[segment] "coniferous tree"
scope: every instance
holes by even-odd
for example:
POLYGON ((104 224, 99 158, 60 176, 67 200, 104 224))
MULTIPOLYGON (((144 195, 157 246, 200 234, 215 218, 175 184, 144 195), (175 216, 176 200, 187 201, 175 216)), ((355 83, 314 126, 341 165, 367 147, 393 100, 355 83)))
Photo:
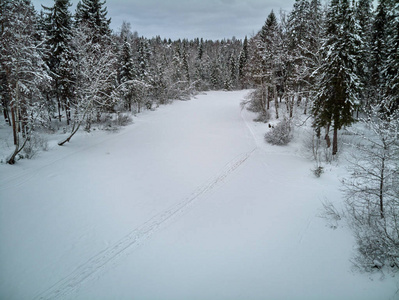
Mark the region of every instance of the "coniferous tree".
POLYGON ((310 75, 311 68, 309 67, 310 61, 308 53, 312 50, 310 50, 309 32, 311 31, 310 24, 308 17, 310 13, 310 3, 306 0, 296 0, 293 9, 289 15, 286 26, 285 44, 286 46, 286 63, 285 61, 286 69, 285 94, 287 105, 290 112, 290 117, 292 117, 295 98, 297 99, 298 103, 301 102, 303 94, 306 97, 307 92, 310 88, 310 75))
POLYGON ((362 107, 367 107, 371 100, 371 91, 369 83, 371 79, 371 64, 370 55, 372 48, 371 37, 372 39, 372 23, 373 19, 372 12, 372 0, 361 0, 356 3, 355 15, 359 25, 359 34, 362 40, 361 48, 359 49, 358 62, 358 74, 364 88, 360 92, 360 98, 362 107))
POLYGON ((319 77, 316 89, 316 96, 312 110, 314 121, 313 125, 319 136, 321 128, 326 128, 326 136, 327 144, 330 145, 329 138, 329 132, 331 125, 333 128, 333 144, 332 155, 337 154, 338 148, 338 131, 344 126, 351 125, 354 121, 353 112, 359 103, 358 93, 360 88, 360 81, 356 73, 357 69, 356 67, 358 59, 357 55, 361 42, 356 32, 356 22, 348 0, 333 0, 330 5, 327 17, 326 40, 322 47, 325 54, 324 64, 318 70, 319 77))
POLYGON ((188 55, 187 50, 188 52, 187 45, 187 41, 183 41, 182 61, 183 75, 184 79, 188 87, 190 84, 190 76, 188 59, 188 55))
POLYGON ((124 98, 126 108, 130 111, 132 111, 132 104, 134 93, 134 82, 135 74, 134 69, 135 69, 132 52, 130 44, 125 36, 125 40, 122 46, 120 57, 120 74, 119 74, 121 86, 120 90, 123 98, 124 98))
POLYGON ((373 24, 372 43, 371 55, 370 86, 372 87, 371 94, 371 104, 381 104, 383 98, 384 74, 383 76, 384 65, 386 61, 387 57, 387 25, 388 21, 387 10, 387 0, 380 0, 377 7, 376 13, 373 24))
POLYGON ((271 100, 274 98, 276 118, 279 118, 278 109, 278 84, 281 67, 280 53, 281 49, 281 38, 280 31, 276 16, 272 10, 259 34, 258 46, 257 45, 262 64, 261 78, 265 92, 265 97, 267 108, 268 110, 269 108, 271 100))
POLYGON ((93 41, 97 43, 97 42, 101 41, 104 36, 108 36, 111 34, 110 25, 111 19, 107 19, 107 9, 105 5, 107 1, 95 0, 80 0, 77 5, 75 17, 77 24, 85 23, 87 27, 93 29, 93 41))
MULTIPOLYGON (((53 78, 53 91, 57 100, 58 114, 59 121, 61 121, 61 110, 65 111, 67 123, 69 125, 71 116, 70 115, 70 107, 74 97, 74 82, 75 78, 73 69, 74 63, 74 50, 71 46, 72 32, 72 17, 68 9, 71 5, 70 0, 55 0, 53 7, 43 7, 45 11, 45 18, 44 27, 47 33, 47 39, 46 43, 49 47, 47 62, 53 78)), ((53 96, 51 93, 49 97, 53 96)))
POLYGON ((388 23, 387 54, 384 71, 384 77, 386 80, 385 87, 385 109, 387 114, 391 115, 399 110, 399 3, 392 1, 389 6, 388 23))
POLYGON ((248 57, 248 43, 247 36, 245 36, 243 43, 242 49, 241 49, 239 58, 238 75, 238 79, 242 88, 245 88, 246 86, 245 81, 246 83, 246 68, 248 57))
POLYGON ((235 89, 237 86, 237 79, 238 75, 236 58, 235 57, 234 53, 231 53, 229 60, 229 70, 230 76, 229 80, 231 85, 230 89, 235 89))

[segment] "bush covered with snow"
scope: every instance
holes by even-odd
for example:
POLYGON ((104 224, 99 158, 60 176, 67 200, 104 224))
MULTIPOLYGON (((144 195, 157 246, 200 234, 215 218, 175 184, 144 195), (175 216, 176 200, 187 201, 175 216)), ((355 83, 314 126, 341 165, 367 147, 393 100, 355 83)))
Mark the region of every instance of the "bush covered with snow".
POLYGON ((274 145, 286 145, 291 141, 293 137, 291 120, 286 118, 285 118, 272 128, 269 132, 265 134, 265 138, 266 142, 267 142, 274 145))
POLYGON ((47 151, 48 149, 48 140, 43 136, 36 133, 33 133, 29 138, 26 143, 24 148, 23 149, 23 154, 21 158, 23 157, 29 159, 33 158, 36 155, 41 151, 47 151))

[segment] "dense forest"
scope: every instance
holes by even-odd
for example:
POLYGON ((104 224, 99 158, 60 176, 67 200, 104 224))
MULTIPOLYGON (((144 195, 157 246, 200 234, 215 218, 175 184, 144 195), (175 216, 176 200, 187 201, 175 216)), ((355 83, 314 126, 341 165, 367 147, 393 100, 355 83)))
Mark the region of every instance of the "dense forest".
MULTIPOLYGON (((274 144, 286 144, 291 140, 294 116, 300 114, 310 117, 314 131, 312 145, 318 165, 314 174, 321 174, 320 147, 327 149, 332 160, 339 152, 339 132, 344 129, 364 142, 353 145, 363 157, 352 164, 353 181, 344 183, 347 189, 347 215, 351 222, 359 247, 359 263, 366 269, 379 268, 387 265, 395 269, 399 269, 399 182, 398 178, 399 48, 399 3, 395 0, 380 0, 374 9, 371 0, 331 0, 326 6, 318 0, 296 0, 291 12, 270 12, 263 27, 253 36, 241 40, 236 38, 213 41, 201 39, 172 41, 158 36, 150 38, 140 37, 126 21, 119 32, 112 32, 105 1, 95 0, 81 0, 77 5, 75 13, 70 12, 70 0, 55 0, 53 7, 44 7, 38 14, 29 0, 1 0, 0 5, 0 88, 1 108, 4 119, 12 129, 15 149, 6 162, 13 165, 18 159, 22 150, 33 140, 34 132, 45 129, 49 132, 62 129, 67 135, 58 145, 68 142, 79 129, 90 131, 95 124, 122 125, 130 121, 131 116, 145 109, 149 110, 177 99, 188 99, 200 91, 219 90, 252 89, 251 94, 244 105, 259 114, 258 121, 268 122, 271 118, 281 120, 264 138, 274 144), (350 129, 353 123, 360 123, 369 129, 367 133, 350 129)), ((332 217, 341 218, 343 214, 327 203, 326 209, 332 217)))

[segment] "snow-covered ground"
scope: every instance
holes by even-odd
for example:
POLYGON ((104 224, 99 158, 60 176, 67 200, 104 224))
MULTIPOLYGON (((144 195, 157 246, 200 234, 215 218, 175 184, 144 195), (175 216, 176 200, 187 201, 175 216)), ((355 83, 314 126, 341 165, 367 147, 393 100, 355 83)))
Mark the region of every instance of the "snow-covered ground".
POLYGON ((305 157, 299 140, 284 148, 264 144, 263 137, 268 125, 251 122, 255 115, 245 110, 241 111, 239 106, 247 91, 234 92, 210 92, 190 101, 174 103, 136 117, 133 124, 116 133, 97 132, 93 134, 81 133, 63 148, 52 143, 49 151, 32 160, 23 160, 14 166, 0 164, 0 299, 208 299, 399 299, 397 279, 389 276, 362 274, 352 271, 350 260, 353 253, 353 238, 344 226, 332 231, 319 216, 322 201, 342 202, 338 177, 345 171, 334 166, 318 179, 309 170, 315 165, 305 157))

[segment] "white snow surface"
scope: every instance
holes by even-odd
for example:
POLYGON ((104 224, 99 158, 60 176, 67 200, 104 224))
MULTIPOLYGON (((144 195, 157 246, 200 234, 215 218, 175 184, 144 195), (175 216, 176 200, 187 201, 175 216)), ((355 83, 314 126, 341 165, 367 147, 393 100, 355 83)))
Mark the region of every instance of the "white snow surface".
POLYGON ((0 164, 0 299, 191 299, 325 299, 399 299, 397 279, 388 275, 359 273, 352 270, 350 261, 353 255, 354 241, 347 227, 341 226, 334 230, 326 226, 326 221, 318 216, 324 199, 337 203, 342 201, 339 178, 344 172, 338 167, 332 167, 318 179, 310 171, 314 164, 302 153, 298 137, 287 147, 270 146, 262 140, 268 124, 253 123, 254 114, 240 108, 240 103, 248 91, 233 92, 210 92, 189 101, 179 101, 139 115, 131 125, 116 133, 96 132, 91 134, 80 133, 65 146, 52 148, 35 159, 19 161, 15 166, 0 164))

